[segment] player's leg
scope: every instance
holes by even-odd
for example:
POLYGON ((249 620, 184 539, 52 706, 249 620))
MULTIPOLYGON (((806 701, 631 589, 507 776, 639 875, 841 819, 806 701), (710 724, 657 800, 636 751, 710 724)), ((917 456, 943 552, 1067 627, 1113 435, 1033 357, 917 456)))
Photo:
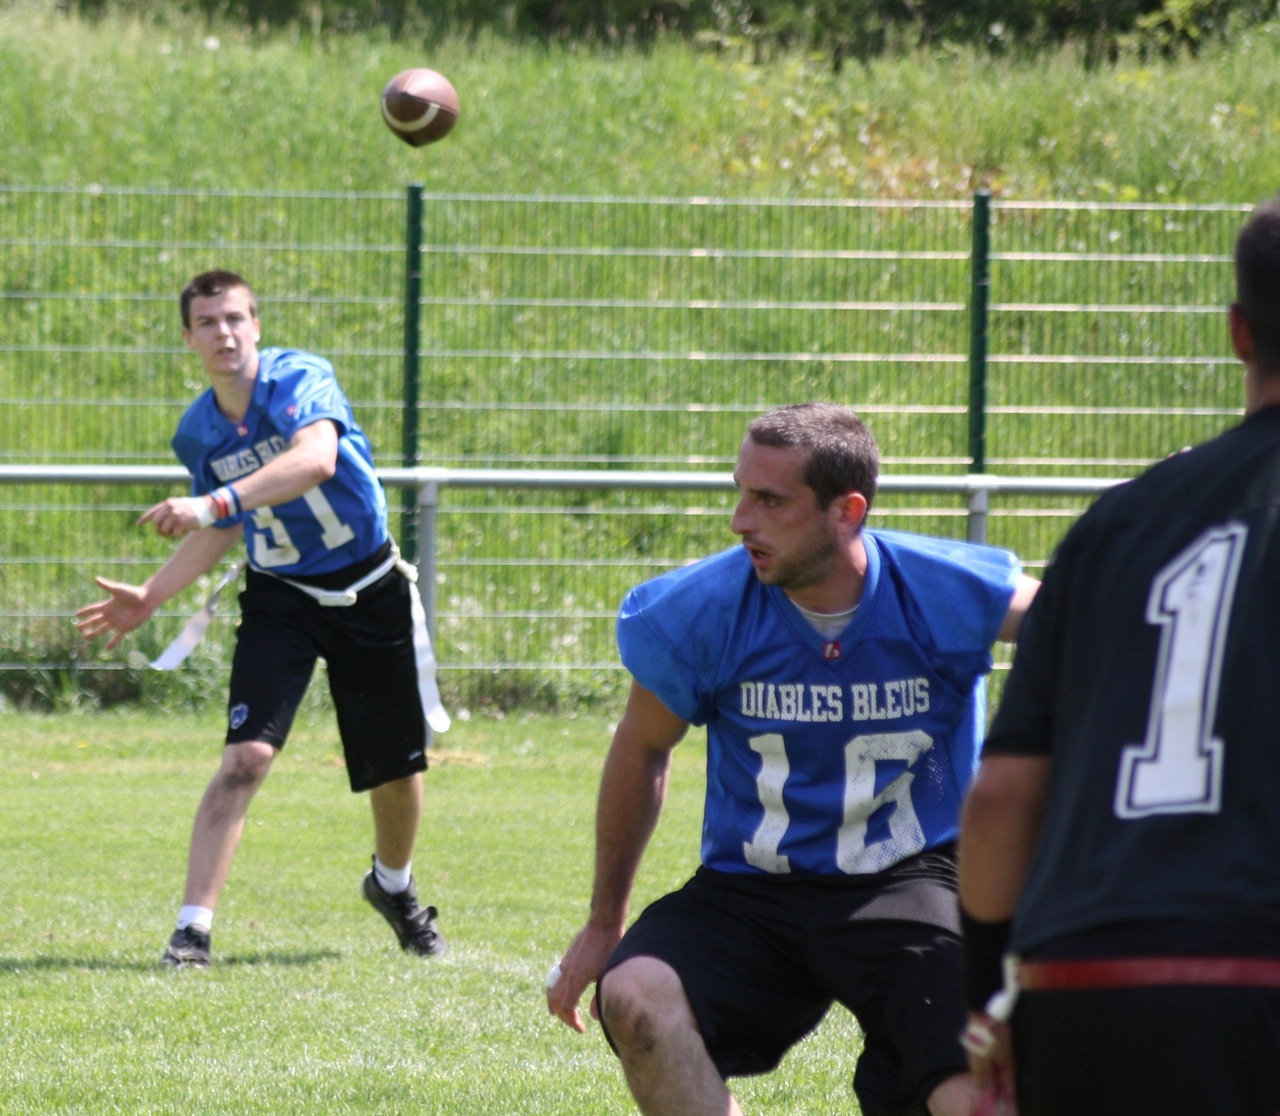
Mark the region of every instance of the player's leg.
POLYGON ((933 1089, 927 1100, 927 1109, 931 1116, 972 1116, 979 1096, 970 1073, 960 1073, 946 1079, 933 1089))
POLYGON ((242 613, 233 660, 229 690, 227 735, 219 768, 204 791, 192 828, 183 903, 175 932, 161 961, 170 967, 206 967, 210 960, 210 935, 213 916, 240 841, 249 805, 284 744, 311 677, 317 655, 304 621, 308 599, 271 578, 251 573, 241 599, 242 613))
POLYGON ((959 1037, 965 1022, 963 953, 956 912, 955 863, 948 849, 919 855, 847 890, 832 889, 813 897, 814 927, 805 944, 806 960, 824 988, 857 1017, 865 1038, 853 1085, 863 1113, 909 1112, 945 1116, 971 1113, 975 1097, 959 1037))
POLYGON ((176 927, 162 960, 167 967, 206 967, 211 961, 210 939, 213 915, 241 838, 249 803, 264 779, 276 754, 276 749, 262 741, 225 746, 221 766, 204 792, 193 823, 183 901, 176 927))
POLYGON ((375 853, 371 870, 362 878, 362 895, 391 925, 403 950, 423 956, 438 956, 447 951, 447 944, 437 925, 438 912, 435 906, 423 906, 419 901, 416 882, 411 871, 412 857, 422 809, 423 774, 417 773, 379 785, 370 791, 375 833, 375 853))
POLYGON ((1241 987, 1173 986, 1019 993, 1013 1021, 1018 1103, 1023 1116, 1073 1116, 1086 1112, 1122 1112, 1129 1116, 1166 1116, 1170 1113, 1229 1113, 1233 1116, 1274 1116, 1280 1109, 1280 991, 1241 987))
POLYGON ((390 781, 372 789, 370 795, 375 837, 375 854, 378 862, 390 869, 404 871, 410 866, 422 815, 424 795, 423 776, 419 771, 404 778, 390 781))
POLYGON ((608 1002, 607 1023, 609 1034, 640 1112, 668 1116, 740 1116, 740 1110, 707 1051, 679 976, 663 960, 637 955, 611 970, 602 983, 602 1002, 608 1002))
POLYGON ((933 926, 905 921, 855 921, 847 923, 847 931, 826 937, 832 957, 825 963, 835 997, 855 1015, 864 1033, 864 1048, 855 1072, 854 1085, 862 1110, 869 1114, 900 1111, 927 1112, 932 1116, 969 1116, 976 1098, 959 1038, 965 1019, 962 946, 960 936, 933 926))
POLYGON ((242 835, 249 803, 265 779, 277 752, 276 748, 263 741, 252 741, 225 746, 221 765, 204 792, 194 820, 183 901, 184 906, 205 908, 212 911, 216 906, 242 835))
POLYGON ((429 741, 415 643, 415 621, 409 595, 414 587, 396 570, 366 589, 351 608, 329 610, 330 632, 324 652, 352 791, 369 791, 376 843, 372 869, 362 880, 362 894, 392 926, 403 949, 425 956, 438 956, 447 948, 436 924, 436 908, 419 904, 412 865, 423 809, 423 778, 429 741))
POLYGON ((775 1067, 787 1049, 819 1023, 830 1002, 794 963, 796 951, 789 946, 788 921, 794 926, 788 889, 749 880, 726 880, 723 874, 702 871, 681 890, 652 903, 629 930, 606 965, 598 986, 602 1026, 620 1060, 636 1102, 645 1113, 692 1113, 722 1115, 739 1111, 724 1082, 729 1076, 766 1072, 775 1067))

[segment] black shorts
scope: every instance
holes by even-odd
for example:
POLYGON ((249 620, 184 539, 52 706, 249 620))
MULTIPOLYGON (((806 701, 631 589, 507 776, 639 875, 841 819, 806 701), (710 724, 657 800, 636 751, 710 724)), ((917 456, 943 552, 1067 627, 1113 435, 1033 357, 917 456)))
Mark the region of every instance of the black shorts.
MULTIPOLYGON (((347 607, 328 607, 278 578, 250 570, 240 599, 241 611, 229 688, 227 744, 260 740, 282 749, 319 658, 325 659, 351 790, 361 792, 426 769, 429 737, 419 685, 413 598, 418 589, 395 567, 380 580, 360 591, 356 603, 347 607)), ((323 588, 344 588, 375 567, 390 553, 388 549, 329 578, 309 581, 323 588)))
MULTIPOLYGON (((1276 1116, 1280 1111, 1280 990, 1208 986, 1164 986, 1020 992, 1012 1018, 1021 1116, 1074 1116, 1083 1112, 1149 1116, 1186 1113, 1201 1116, 1276 1116)), ((1156 957, 1276 957, 1277 914, 1261 912, 1208 912, 1200 919, 1109 923, 1045 942, 1026 952, 1029 959, 1053 961, 1156 957)))
POLYGON ((1184 986, 1034 992, 1019 993, 1013 1024, 1018 1105, 1021 1116, 1079 1116, 1083 1113, 1124 1116, 1273 1116, 1280 1111, 1280 990, 1184 986))
POLYGON ((926 852, 875 876, 830 880, 731 874, 702 869, 680 890, 654 902, 637 919, 606 964, 605 972, 634 955, 659 957, 679 974, 710 1056, 724 1078, 773 1070, 787 1050, 816 1026, 834 1001, 843 1004, 856 1018, 865 1036, 853 1086, 864 1116, 922 1112, 925 1099, 942 1080, 968 1068, 958 1037, 966 1019, 953 850, 926 852))

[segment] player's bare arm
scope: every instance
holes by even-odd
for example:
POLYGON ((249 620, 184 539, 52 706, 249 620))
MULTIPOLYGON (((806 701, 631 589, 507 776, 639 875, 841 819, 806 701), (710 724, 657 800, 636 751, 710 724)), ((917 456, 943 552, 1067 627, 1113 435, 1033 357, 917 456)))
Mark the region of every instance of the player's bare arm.
MULTIPOLYGON (((1047 802, 1051 760, 1045 756, 1001 755, 985 757, 964 804, 959 853, 959 894, 962 911, 982 924, 1001 924, 1013 918, 1037 846, 1047 802)), ((972 1014, 964 1039, 976 1088, 992 1095, 1012 1099, 1016 1071, 1008 1025, 980 1012, 972 1014)))
POLYGON ((76 614, 76 625, 83 636, 90 640, 114 632, 106 647, 113 649, 126 634, 144 624, 163 603, 179 593, 202 575, 210 571, 242 538, 242 529, 239 525, 231 528, 202 530, 187 536, 164 565, 141 586, 95 577, 95 583, 109 594, 106 598, 79 609, 76 614))
POLYGON ((1050 759, 1042 756, 1001 754, 985 756, 964 803, 959 853, 961 905, 970 915, 987 923, 1012 918, 1038 841, 1048 790, 1050 759))
POLYGON ((303 427, 294 434, 288 450, 252 474, 234 482, 234 507, 219 507, 219 493, 192 497, 172 497, 148 509, 139 519, 139 525, 149 523, 164 537, 179 538, 235 511, 246 511, 288 502, 301 496, 333 476, 336 468, 339 435, 336 427, 330 420, 320 420, 303 427))
MULTIPOLYGON (((625 712, 616 730, 604 767, 598 799, 596 826, 596 861, 590 914, 560 963, 557 979, 548 981, 547 1000, 549 1011, 578 1033, 586 1029, 577 1005, 585 989, 597 980, 606 960, 623 935, 633 885, 643 853, 658 822, 665 798, 672 751, 686 733, 690 725, 670 711, 653 693, 633 681, 625 712)), ((594 997, 590 1012, 597 1015, 594 997)))
POLYGON ((1005 618, 998 635, 998 639, 1003 642, 1016 642, 1023 618, 1040 586, 1040 581, 1025 575, 1020 575, 1005 618))

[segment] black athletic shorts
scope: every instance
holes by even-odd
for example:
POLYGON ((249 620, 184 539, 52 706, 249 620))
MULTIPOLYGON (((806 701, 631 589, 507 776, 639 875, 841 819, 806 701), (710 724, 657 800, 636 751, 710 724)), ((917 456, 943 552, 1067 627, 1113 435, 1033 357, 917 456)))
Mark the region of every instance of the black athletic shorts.
MULTIPOLYGON (((229 688, 227 744, 260 740, 282 749, 319 658, 325 659, 351 790, 361 792, 426 769, 429 735, 420 694, 412 597, 417 587, 394 567, 382 579, 359 591, 357 603, 346 607, 326 606, 277 577, 250 570, 240 598, 241 612, 229 688)), ((317 588, 342 589, 385 561, 390 552, 389 545, 371 558, 332 575, 307 580, 317 588)))
POLYGON ((1019 1116, 1276 1116, 1280 1111, 1280 990, 1182 986, 1020 993, 1014 1015, 1014 1049, 1019 1116))
POLYGON ((641 914, 607 962, 604 972, 635 956, 659 957, 679 974, 709 1054, 723 1077, 767 1072, 839 1002, 854 1014, 865 1036, 853 1083, 864 1116, 924 1112, 924 1100, 941 1081, 968 1068, 958 1037, 966 1020, 963 986, 963 958, 958 928, 954 850, 924 852, 882 873, 829 880, 725 873, 701 869, 682 889, 656 901, 641 914))
MULTIPOLYGON (((1012 1020, 1020 1116, 1254 1116, 1280 1114, 1280 990, 1213 986, 1146 987, 1019 992, 1012 1020)), ((1030 952, 1035 959, 1054 960, 1167 956, 1231 956, 1276 958, 1275 928, 1266 918, 1235 914, 1236 926, 1171 922, 1114 925, 1056 940, 1030 952)))

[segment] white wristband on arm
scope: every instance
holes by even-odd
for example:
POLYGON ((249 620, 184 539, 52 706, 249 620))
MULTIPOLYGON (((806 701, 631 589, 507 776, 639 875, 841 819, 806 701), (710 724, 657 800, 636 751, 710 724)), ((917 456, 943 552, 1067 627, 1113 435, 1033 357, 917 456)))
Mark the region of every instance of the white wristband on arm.
POLYGON ((213 503, 204 496, 186 498, 196 516, 198 527, 203 528, 212 525, 216 519, 213 503))

